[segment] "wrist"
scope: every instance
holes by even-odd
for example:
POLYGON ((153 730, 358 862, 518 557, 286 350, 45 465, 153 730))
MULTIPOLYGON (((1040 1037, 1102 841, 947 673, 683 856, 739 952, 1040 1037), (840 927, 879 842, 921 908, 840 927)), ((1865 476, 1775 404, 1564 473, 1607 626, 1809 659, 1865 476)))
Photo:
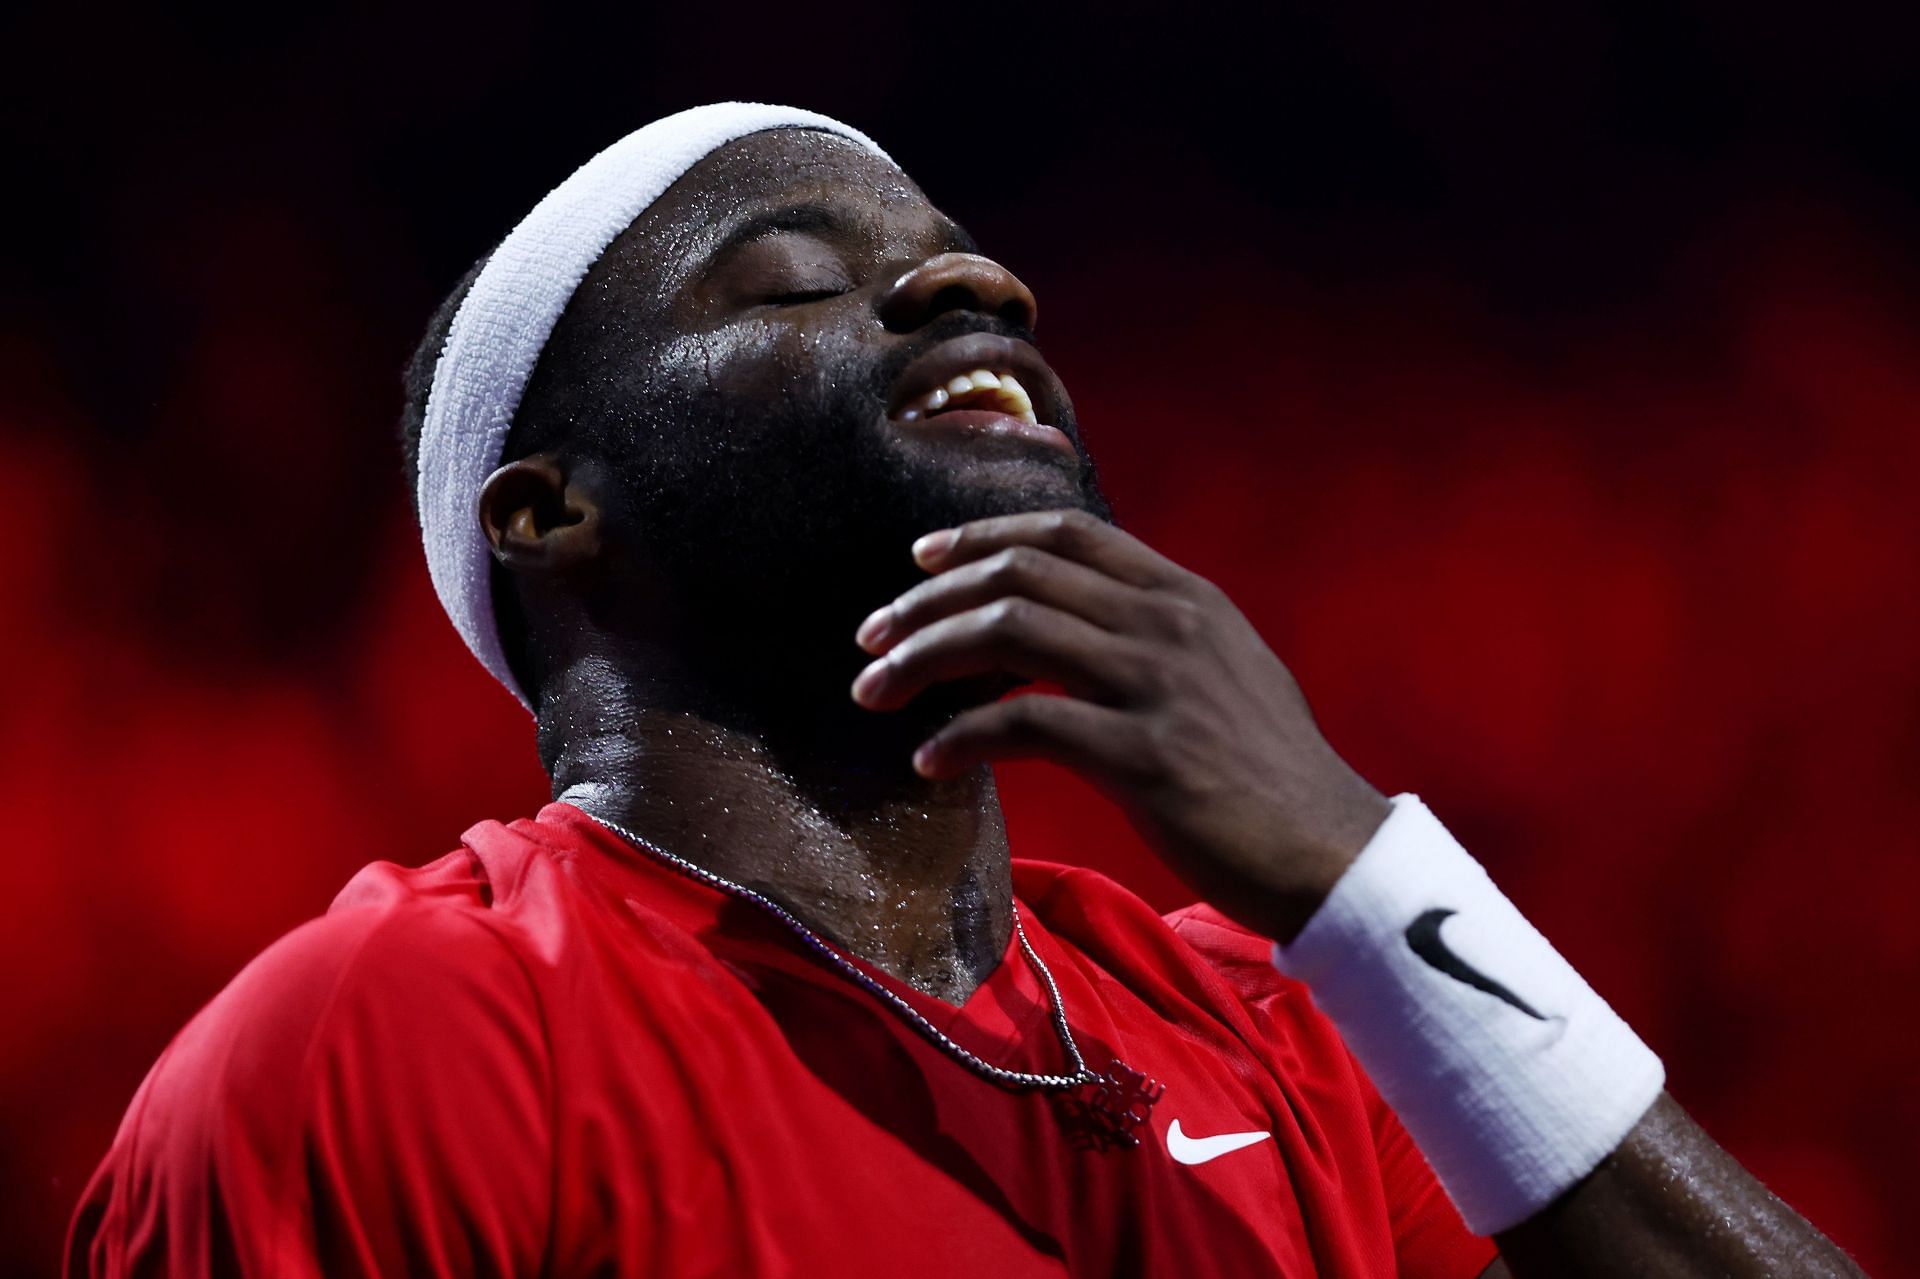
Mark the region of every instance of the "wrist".
POLYGON ((1275 967, 1305 984, 1424 1154, 1468 1223, 1477 1233, 1492 1234, 1524 1219, 1574 1184, 1616 1147, 1658 1093, 1665 1075, 1660 1061, 1529 923, 1416 797, 1405 795, 1298 937, 1274 947, 1275 967))
POLYGON ((1311 821, 1304 824, 1305 835, 1276 856, 1288 869, 1286 887, 1276 892, 1268 936, 1284 945, 1292 942, 1315 914, 1393 812, 1393 802, 1354 773, 1349 784, 1325 795, 1311 821))

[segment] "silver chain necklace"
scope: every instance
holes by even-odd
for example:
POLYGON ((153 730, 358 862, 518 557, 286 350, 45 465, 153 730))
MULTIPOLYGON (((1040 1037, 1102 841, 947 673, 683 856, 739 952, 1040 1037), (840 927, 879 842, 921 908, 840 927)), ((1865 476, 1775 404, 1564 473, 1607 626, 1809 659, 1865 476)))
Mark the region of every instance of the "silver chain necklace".
POLYGON ((1071 1031, 1056 980, 1025 934, 1017 903, 1011 904, 1015 934, 1024 956, 1046 988, 1053 1025, 1070 1063, 1071 1073, 1053 1074, 1014 1071, 984 1060, 941 1031, 907 1001, 871 977, 779 903, 764 894, 720 876, 571 801, 567 801, 605 829, 687 877, 751 903, 780 921, 812 951, 888 1007, 932 1045, 982 1078, 1009 1089, 1037 1089, 1064 1096, 1091 1088, 1089 1098, 1071 1098, 1068 1118, 1094 1146, 1130 1148, 1138 1143, 1132 1131, 1145 1122, 1153 1104, 1164 1094, 1164 1087, 1115 1059, 1104 1075, 1089 1070, 1071 1031))

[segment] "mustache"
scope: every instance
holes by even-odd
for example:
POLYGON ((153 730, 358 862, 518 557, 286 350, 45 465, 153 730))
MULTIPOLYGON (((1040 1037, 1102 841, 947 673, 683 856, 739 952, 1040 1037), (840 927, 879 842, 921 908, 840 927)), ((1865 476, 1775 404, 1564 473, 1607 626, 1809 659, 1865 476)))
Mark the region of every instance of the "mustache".
POLYGON ((884 402, 906 367, 930 349, 954 338, 980 333, 985 333, 1034 344, 1034 335, 1031 327, 1010 323, 992 314, 962 310, 941 313, 916 332, 914 340, 889 353, 874 366, 868 388, 884 402))

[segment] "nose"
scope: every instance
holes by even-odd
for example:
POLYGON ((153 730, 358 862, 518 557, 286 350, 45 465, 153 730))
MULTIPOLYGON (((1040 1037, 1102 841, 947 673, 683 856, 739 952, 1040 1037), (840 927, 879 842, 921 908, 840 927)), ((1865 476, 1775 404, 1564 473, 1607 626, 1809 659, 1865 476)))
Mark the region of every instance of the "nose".
POLYGON ((950 311, 968 311, 995 316, 1011 326, 1031 331, 1037 319, 1037 303, 1031 291, 1011 272, 993 260, 977 254, 952 252, 932 257, 899 278, 878 301, 878 316, 889 331, 907 333, 924 326, 937 316, 950 311))

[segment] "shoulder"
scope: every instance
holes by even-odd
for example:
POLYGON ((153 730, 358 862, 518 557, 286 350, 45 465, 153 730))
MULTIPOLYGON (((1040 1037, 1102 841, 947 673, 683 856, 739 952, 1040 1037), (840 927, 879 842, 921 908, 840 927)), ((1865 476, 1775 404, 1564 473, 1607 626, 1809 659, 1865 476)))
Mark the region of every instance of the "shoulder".
POLYGON ((116 1138, 113 1156, 150 1163, 249 1160, 257 1173, 287 1157, 302 1129, 353 1112, 407 1111, 409 1094, 472 1071, 469 1060, 544 1089, 547 1059, 537 994, 516 949, 481 904, 464 858, 457 853, 418 869, 376 864, 358 873, 327 914, 291 930, 253 959, 176 1035, 144 1080, 116 1138))
POLYGON ((1162 949, 1171 946, 1187 963, 1197 960, 1229 980, 1243 995, 1254 989, 1261 993, 1298 985, 1281 975, 1270 963, 1271 942, 1234 922, 1206 903, 1196 903, 1162 915, 1120 883, 1089 868, 1015 859, 1014 882, 1017 896, 1039 915, 1049 928, 1072 937, 1099 937, 1110 942, 1124 936, 1136 942, 1150 940, 1162 949))
POLYGON ((319 1039, 338 1034, 374 1005, 403 1005, 473 996, 480 988, 519 1004, 532 990, 507 935, 488 915, 489 886, 470 856, 457 852, 417 868, 378 862, 363 868, 338 894, 328 913, 285 934, 249 963, 189 1025, 186 1034, 215 1039, 238 1037, 266 1042, 295 1054, 319 1039))
POLYGON ((382 905, 341 908, 292 931, 257 957, 180 1032, 149 1079, 142 1107, 151 1119, 160 1110, 179 1118, 278 1127, 297 1122, 292 1112, 323 1112, 351 1106, 405 1109, 404 1092, 417 1085, 440 1081, 463 1060, 481 1060, 503 1072, 544 1077, 545 1056, 537 995, 521 960, 506 939, 478 912, 435 901, 403 900, 382 905))
POLYGON ((1305 986, 1283 975, 1272 963, 1272 941, 1235 922, 1207 903, 1196 903, 1164 915, 1167 925, 1195 949, 1247 1000, 1304 997, 1305 986))
POLYGON ((1015 860, 1014 879, 1017 896, 1037 914, 1046 927, 1117 972, 1125 969, 1190 986, 1195 992, 1224 991, 1232 1001, 1268 1019, 1268 1034, 1279 1033, 1291 1040, 1327 1041, 1326 1047, 1337 1045, 1338 1036, 1313 1004, 1305 986, 1279 972, 1271 963, 1271 941, 1236 923, 1207 903, 1196 903, 1162 915, 1121 884, 1089 868, 1015 860))
MULTIPOLYGON (((1251 991, 1237 978, 1246 976, 1244 954, 1264 953, 1265 944, 1250 933, 1215 932, 1211 924, 1235 928, 1207 906, 1193 906, 1164 916, 1126 887, 1090 868, 1016 860, 1013 868, 1016 895, 1054 936, 1070 943, 1108 972, 1134 988, 1177 988, 1188 1000, 1211 1007, 1220 1015, 1232 1017, 1231 1007, 1248 1001, 1251 991)), ((1268 966, 1271 977, 1284 980, 1268 966)))
POLYGON ((337 908, 281 938, 244 969, 207 1011, 270 1028, 286 1022, 286 1030, 313 1037, 345 1030, 342 1022, 364 1013, 369 1005, 490 1004, 525 1005, 537 997, 512 933, 479 908, 432 900, 403 900, 385 904, 337 908))
POLYGON ((199 1273, 183 1259, 228 1249, 262 1272, 309 1273, 290 1259, 310 1257, 318 1217, 354 1220, 354 1237, 401 1250, 411 1228, 399 1210, 429 1188, 413 1184, 420 1169, 441 1169, 433 1195, 457 1211, 515 1223, 515 1240, 537 1225, 550 1150, 550 1061, 536 992, 515 949, 479 908, 430 893, 397 893, 382 901, 341 907, 290 932, 257 957, 176 1036, 143 1082, 76 1215, 70 1245, 96 1274, 138 1269, 133 1259, 176 1273, 199 1273))
POLYGON ((1102 926, 1153 932, 1165 930, 1159 915, 1139 896, 1107 875, 1088 867, 1017 858, 1011 863, 1015 895, 1058 931, 1102 926))

